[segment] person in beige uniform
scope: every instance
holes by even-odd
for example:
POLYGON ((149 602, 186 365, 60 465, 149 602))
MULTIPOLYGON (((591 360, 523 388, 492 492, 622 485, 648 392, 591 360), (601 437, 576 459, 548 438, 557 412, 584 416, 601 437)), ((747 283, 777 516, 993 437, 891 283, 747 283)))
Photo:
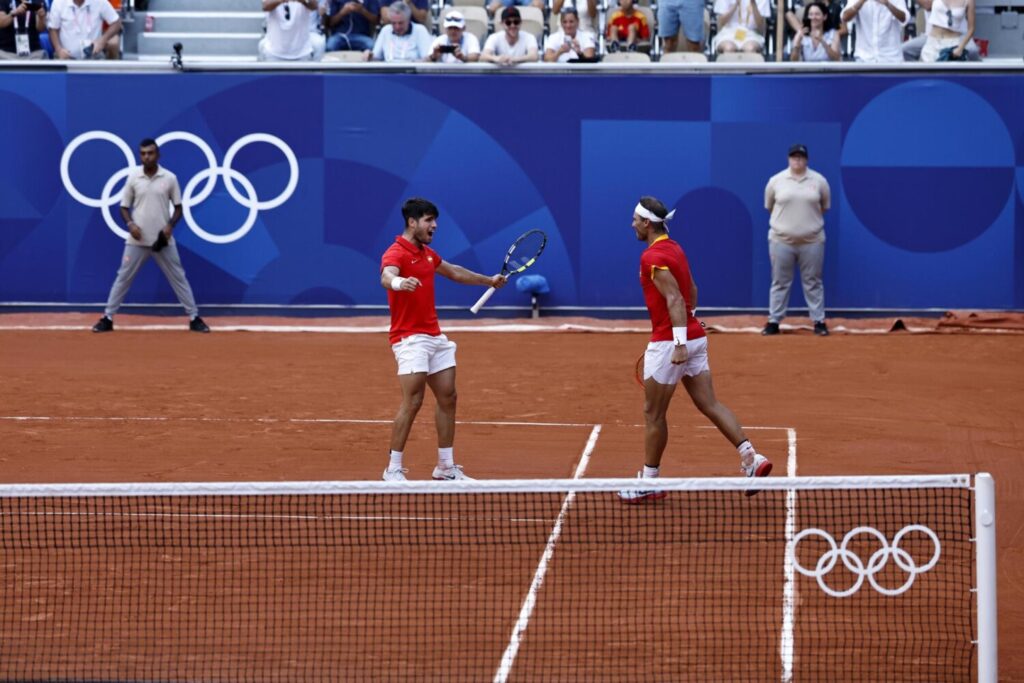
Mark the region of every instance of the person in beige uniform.
POLYGON ((771 177, 765 189, 765 208, 770 212, 769 251, 772 269, 772 282, 770 292, 769 319, 761 333, 765 335, 779 334, 779 323, 785 317, 795 267, 799 267, 804 294, 814 326, 814 333, 821 336, 829 335, 825 321, 824 292, 822 277, 825 249, 824 214, 830 207, 831 198, 829 184, 823 176, 808 167, 808 151, 806 146, 796 143, 788 152, 789 168, 771 177))
POLYGON ((211 331, 199 315, 192 290, 184 272, 172 233, 174 226, 182 217, 181 192, 175 175, 158 164, 159 148, 154 139, 145 139, 140 144, 140 160, 142 165, 130 172, 124 188, 121 204, 121 214, 130 235, 126 241, 121 264, 109 295, 104 315, 91 329, 97 333, 114 331, 113 317, 121 305, 141 267, 150 257, 154 258, 166 277, 190 319, 189 330, 204 333, 211 331), (170 208, 173 203, 173 215, 170 208))

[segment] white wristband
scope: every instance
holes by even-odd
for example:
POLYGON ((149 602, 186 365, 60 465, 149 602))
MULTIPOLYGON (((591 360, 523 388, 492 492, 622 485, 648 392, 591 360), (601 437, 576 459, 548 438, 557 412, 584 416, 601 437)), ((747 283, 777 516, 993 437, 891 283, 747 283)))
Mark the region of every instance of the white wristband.
POLYGON ((398 291, 401 289, 403 283, 405 282, 406 278, 397 276, 392 279, 390 286, 393 290, 398 291))
POLYGON ((672 327, 674 345, 679 346, 685 345, 687 341, 687 328, 684 326, 680 327, 672 327))

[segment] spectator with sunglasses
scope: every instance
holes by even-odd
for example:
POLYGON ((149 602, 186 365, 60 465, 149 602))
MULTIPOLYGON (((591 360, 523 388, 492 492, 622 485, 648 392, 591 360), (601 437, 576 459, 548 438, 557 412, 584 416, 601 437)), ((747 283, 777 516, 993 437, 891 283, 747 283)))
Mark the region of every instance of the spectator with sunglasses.
POLYGON ((325 39, 321 34, 312 32, 318 18, 319 8, 318 0, 262 0, 263 11, 267 13, 266 26, 266 36, 259 42, 258 51, 260 61, 320 61, 325 50, 325 39))
POLYGON ((526 62, 536 62, 538 58, 538 47, 536 38, 530 32, 522 33, 521 28, 521 17, 517 8, 513 6, 505 9, 502 14, 502 21, 505 27, 504 31, 496 31, 487 38, 479 61, 493 63, 505 66, 509 66, 526 62))
POLYGON ((41 60, 49 58, 40 41, 40 34, 45 34, 47 22, 46 9, 41 0, 30 2, 26 0, 9 0, 9 6, 0 11, 0 60, 23 59, 41 60))
POLYGON ((485 6, 490 14, 496 18, 504 15, 499 13, 504 8, 512 8, 516 6, 527 6, 531 5, 543 10, 545 6, 544 0, 494 0, 485 6))

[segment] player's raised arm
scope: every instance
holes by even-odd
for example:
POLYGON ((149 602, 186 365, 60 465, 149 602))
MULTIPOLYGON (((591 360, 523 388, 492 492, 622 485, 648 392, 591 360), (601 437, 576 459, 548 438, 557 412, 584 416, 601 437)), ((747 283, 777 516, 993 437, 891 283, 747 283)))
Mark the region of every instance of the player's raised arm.
POLYGON ((437 273, 455 282, 462 284, 477 285, 493 287, 498 290, 505 285, 507 281, 507 277, 502 274, 498 274, 491 276, 480 274, 458 265, 443 261, 437 269, 437 273))
POLYGON ((382 286, 386 289, 392 289, 396 291, 413 291, 422 283, 417 278, 413 277, 404 278, 399 276, 399 268, 394 266, 387 266, 382 269, 380 281, 382 286))

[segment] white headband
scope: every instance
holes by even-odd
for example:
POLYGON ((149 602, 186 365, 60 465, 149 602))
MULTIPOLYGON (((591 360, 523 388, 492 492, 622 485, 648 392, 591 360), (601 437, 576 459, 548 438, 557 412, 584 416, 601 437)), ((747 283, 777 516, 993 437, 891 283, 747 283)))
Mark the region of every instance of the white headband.
POLYGON ((638 203, 634 209, 634 213, 652 222, 663 222, 672 219, 675 213, 675 210, 671 211, 663 218, 658 217, 639 203, 638 203))

